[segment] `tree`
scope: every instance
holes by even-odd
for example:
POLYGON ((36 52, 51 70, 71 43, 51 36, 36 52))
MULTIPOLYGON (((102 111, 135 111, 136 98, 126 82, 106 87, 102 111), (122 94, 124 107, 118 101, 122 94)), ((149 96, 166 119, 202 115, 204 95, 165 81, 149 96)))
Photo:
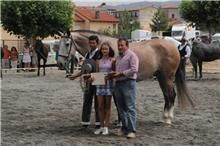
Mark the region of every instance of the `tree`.
POLYGON ((159 31, 163 30, 163 31, 167 30, 168 26, 168 19, 164 11, 160 8, 159 7, 156 13, 155 13, 152 20, 153 24, 150 24, 150 26, 153 32, 159 31))
POLYGON ((42 38, 42 39, 46 37, 51 36, 61 35, 61 33, 64 33, 70 29, 72 25, 73 21, 72 15, 73 9, 73 5, 71 1, 2 1, 1 4, 1 22, 4 29, 11 34, 12 34, 23 37, 26 39, 30 39, 31 38, 35 39, 38 37, 42 38))
POLYGON ((220 8, 220 1, 182 1, 181 5, 180 6, 180 13, 182 17, 193 24, 193 23, 201 30, 208 30, 210 34, 211 34, 217 31, 220 31, 220 8))
POLYGON ((120 20, 118 28, 118 36, 121 37, 129 38, 131 37, 131 33, 133 30, 140 29, 140 23, 134 19, 132 19, 131 14, 130 16, 128 11, 124 11, 121 13, 120 20))

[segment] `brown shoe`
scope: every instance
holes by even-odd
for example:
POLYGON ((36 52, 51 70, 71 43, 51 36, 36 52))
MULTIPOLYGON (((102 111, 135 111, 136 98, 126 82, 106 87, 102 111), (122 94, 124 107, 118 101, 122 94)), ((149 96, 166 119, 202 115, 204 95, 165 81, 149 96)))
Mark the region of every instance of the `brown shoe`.
POLYGON ((131 132, 127 134, 127 138, 130 139, 137 137, 136 136, 134 132, 131 132))

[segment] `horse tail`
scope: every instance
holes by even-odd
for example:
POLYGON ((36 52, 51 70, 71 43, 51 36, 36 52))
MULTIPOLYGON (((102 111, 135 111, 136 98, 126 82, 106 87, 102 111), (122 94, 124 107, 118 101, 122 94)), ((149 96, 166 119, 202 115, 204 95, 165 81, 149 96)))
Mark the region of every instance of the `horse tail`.
POLYGON ((194 103, 190 95, 189 94, 186 84, 183 71, 178 67, 175 77, 175 81, 177 90, 178 104, 181 108, 185 108, 188 102, 189 103, 193 106, 191 107, 195 107, 194 103))

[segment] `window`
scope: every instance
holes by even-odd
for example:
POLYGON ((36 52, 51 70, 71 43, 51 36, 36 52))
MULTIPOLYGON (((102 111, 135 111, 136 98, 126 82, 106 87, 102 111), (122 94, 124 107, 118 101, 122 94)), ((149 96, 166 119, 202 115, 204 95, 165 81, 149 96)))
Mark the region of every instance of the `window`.
POLYGON ((139 15, 138 11, 135 11, 135 17, 138 17, 139 15))

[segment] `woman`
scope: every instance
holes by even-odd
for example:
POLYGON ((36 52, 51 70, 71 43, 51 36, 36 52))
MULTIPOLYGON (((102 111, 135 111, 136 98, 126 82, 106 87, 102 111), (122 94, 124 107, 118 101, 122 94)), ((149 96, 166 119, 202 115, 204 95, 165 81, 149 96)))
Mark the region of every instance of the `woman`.
MULTIPOLYGON (((96 93, 98 101, 98 110, 100 119, 101 127, 94 132, 94 134, 97 134, 108 135, 109 133, 108 129, 110 116, 111 110, 111 102, 113 86, 113 81, 106 78, 106 84, 104 85, 97 85, 96 88, 96 93), (105 106, 105 110, 104 108, 105 106)), ((114 57, 114 52, 110 45, 106 42, 105 42, 101 45, 100 52, 100 60, 99 58, 96 62, 96 71, 99 72, 105 72, 110 73, 113 69, 113 62, 116 60, 112 57, 114 57)))
POLYGON ((13 46, 11 49, 11 66, 14 70, 15 69, 17 68, 18 58, 18 52, 16 48, 16 47, 13 46))
POLYGON ((23 54, 23 60, 25 70, 26 68, 30 68, 31 58, 30 53, 30 49, 29 44, 30 43, 26 42, 24 47, 23 54))

